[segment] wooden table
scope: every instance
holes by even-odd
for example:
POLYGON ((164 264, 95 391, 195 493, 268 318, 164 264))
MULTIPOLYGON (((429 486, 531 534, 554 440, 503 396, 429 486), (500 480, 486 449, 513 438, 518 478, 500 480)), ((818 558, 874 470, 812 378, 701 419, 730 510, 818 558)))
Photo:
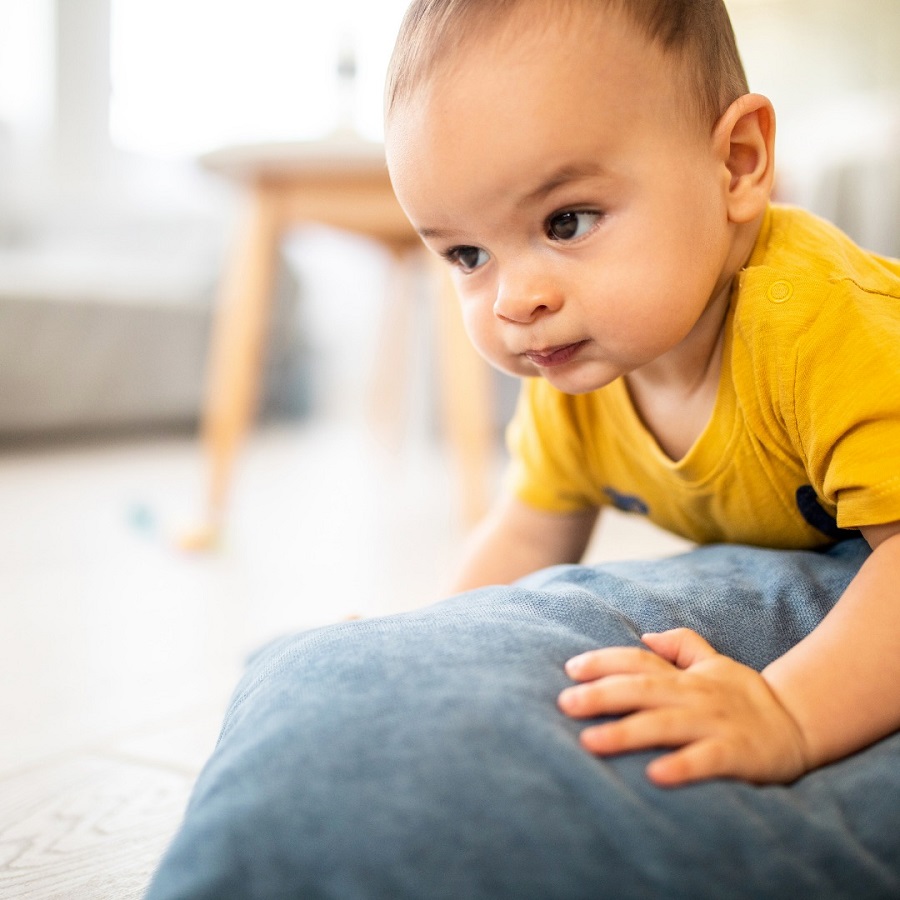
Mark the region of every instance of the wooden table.
MULTIPOLYGON (((205 521, 198 534, 185 540, 187 545, 202 546, 215 539, 222 527, 236 458, 256 412, 279 245, 288 230, 303 223, 319 223, 376 238, 392 252, 397 265, 412 252, 422 252, 419 240, 393 194, 381 145, 349 139, 331 142, 257 145, 220 150, 203 158, 203 165, 241 183, 245 191, 246 209, 238 239, 228 263, 217 304, 209 354, 206 398, 202 416, 202 437, 208 464, 205 521)), ((441 313, 438 339, 439 379, 443 426, 457 465, 462 516, 469 524, 481 516, 487 506, 487 478, 493 451, 493 408, 488 369, 474 351, 464 333, 453 286, 443 264, 433 264, 441 313)))

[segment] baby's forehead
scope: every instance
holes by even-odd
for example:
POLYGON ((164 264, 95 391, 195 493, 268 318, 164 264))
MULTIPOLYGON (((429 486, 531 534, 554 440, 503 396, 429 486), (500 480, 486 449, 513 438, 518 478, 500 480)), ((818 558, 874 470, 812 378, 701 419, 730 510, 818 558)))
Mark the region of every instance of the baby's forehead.
POLYGON ((528 69, 540 69, 549 55, 561 59, 562 66, 566 64, 565 53, 573 61, 573 69, 586 62, 609 63, 609 50, 598 53, 598 45, 609 46, 603 37, 612 31, 625 31, 630 37, 631 50, 661 59, 661 49, 628 17, 606 0, 519 0, 512 3, 468 3, 470 14, 457 21, 441 20, 439 32, 424 33, 418 46, 402 60, 393 85, 389 85, 387 114, 390 119, 394 106, 405 100, 418 99, 456 81, 460 75, 474 69, 479 72, 486 88, 502 74, 502 69, 511 63, 527 77, 528 69))
POLYGON ((585 30, 575 20, 546 28, 518 23, 519 29, 491 36, 481 34, 444 59, 389 118, 385 132, 389 169, 408 175, 413 161, 428 160, 428 172, 468 167, 465 180, 489 190, 486 179, 493 174, 502 191, 510 191, 526 179, 542 184, 565 166, 583 165, 585 160, 616 159, 616 168, 624 170, 623 153, 663 143, 663 137, 694 130, 680 108, 679 91, 666 71, 658 65, 663 51, 656 49, 656 64, 647 58, 644 38, 612 28, 594 37, 597 52, 584 52, 585 30))
POLYGON ((635 31, 633 23, 614 11, 604 0, 558 0, 554 3, 547 0, 520 0, 509 4, 488 4, 476 21, 467 18, 466 32, 452 41, 440 40, 434 48, 433 64, 436 70, 444 65, 464 64, 466 59, 484 59, 511 53, 522 63, 541 58, 542 53, 564 44, 574 52, 589 53, 595 47, 598 34, 605 28, 626 27, 635 31))

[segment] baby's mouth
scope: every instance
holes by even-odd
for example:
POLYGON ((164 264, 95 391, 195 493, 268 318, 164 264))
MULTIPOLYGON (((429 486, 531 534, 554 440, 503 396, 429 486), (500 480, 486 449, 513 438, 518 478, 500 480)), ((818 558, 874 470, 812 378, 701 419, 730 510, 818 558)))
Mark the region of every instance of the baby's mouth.
POLYGON ((578 342, 537 350, 525 351, 523 355, 536 366, 544 368, 550 368, 562 365, 572 360, 579 351, 587 342, 586 339, 578 342))

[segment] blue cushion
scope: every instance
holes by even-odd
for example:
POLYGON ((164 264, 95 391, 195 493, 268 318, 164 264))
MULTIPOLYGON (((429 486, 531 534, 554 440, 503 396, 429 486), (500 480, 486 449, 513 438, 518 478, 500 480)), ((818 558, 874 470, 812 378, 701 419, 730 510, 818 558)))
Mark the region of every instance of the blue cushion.
POLYGON ((700 549, 668 561, 548 569, 512 587, 482 589, 409 614, 333 626, 276 640, 253 658, 231 702, 217 748, 198 781, 183 824, 155 874, 147 900, 258 898, 517 900, 560 898, 865 898, 900 897, 900 734, 787 786, 753 786, 724 779, 668 791, 651 785, 643 772, 651 752, 600 760, 585 753, 576 739, 581 726, 558 712, 555 697, 569 682, 561 667, 570 656, 598 646, 637 644, 640 633, 687 624, 723 651, 759 669, 809 632, 833 604, 868 553, 862 541, 847 541, 826 553, 786 552, 725 546, 700 549))

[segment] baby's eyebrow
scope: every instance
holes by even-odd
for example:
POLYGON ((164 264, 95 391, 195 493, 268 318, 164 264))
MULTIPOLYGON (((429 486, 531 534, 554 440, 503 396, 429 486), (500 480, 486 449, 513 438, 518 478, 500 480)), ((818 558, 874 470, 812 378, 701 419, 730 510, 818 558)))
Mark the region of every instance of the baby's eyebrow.
POLYGON ((439 228, 427 227, 417 229, 417 232, 423 239, 447 239, 453 236, 455 233, 449 230, 439 228))
MULTIPOLYGON (((524 194, 515 201, 515 205, 521 208, 526 207, 543 199, 559 187, 574 181, 608 174, 608 170, 598 163, 590 162, 564 165, 555 170, 535 187, 524 194)), ((451 229, 425 226, 417 229, 417 233, 424 239, 431 239, 441 241, 451 240, 459 237, 460 233, 451 229)))
POLYGON ((572 181, 604 174, 605 170, 599 163, 586 163, 584 164, 567 164, 556 170, 535 188, 523 195, 519 202, 521 207, 542 199, 551 193, 557 188, 572 181))

